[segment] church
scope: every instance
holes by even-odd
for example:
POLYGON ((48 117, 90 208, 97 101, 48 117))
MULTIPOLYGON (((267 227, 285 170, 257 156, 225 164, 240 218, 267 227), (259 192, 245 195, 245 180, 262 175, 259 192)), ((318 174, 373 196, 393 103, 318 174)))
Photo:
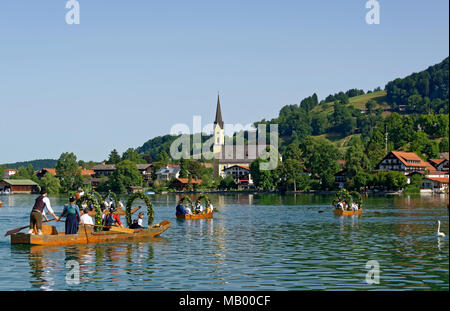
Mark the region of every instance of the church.
POLYGON ((265 150, 266 146, 256 144, 252 145, 244 144, 243 146, 232 144, 225 144, 225 131, 221 108, 220 97, 218 94, 215 120, 214 123, 214 140, 213 151, 214 155, 213 168, 214 176, 215 178, 220 177, 224 178, 229 174, 231 174, 240 188, 245 188, 245 187, 253 184, 250 173, 249 165, 265 150))

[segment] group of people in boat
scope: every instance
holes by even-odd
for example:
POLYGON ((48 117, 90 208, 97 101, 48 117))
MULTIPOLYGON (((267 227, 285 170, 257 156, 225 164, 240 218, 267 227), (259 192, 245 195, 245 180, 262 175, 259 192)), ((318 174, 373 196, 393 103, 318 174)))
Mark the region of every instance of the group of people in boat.
POLYGON ((183 199, 181 199, 176 207, 176 216, 181 215, 200 214, 209 213, 213 212, 214 208, 212 204, 210 202, 209 204, 206 208, 202 205, 200 200, 196 201, 195 205, 196 206, 192 205, 192 208, 187 204, 183 206, 183 199))
MULTIPOLYGON (((47 191, 45 187, 42 187, 39 197, 37 198, 30 214, 30 227, 28 234, 36 234, 41 235, 43 234, 42 230, 43 218, 48 222, 49 221, 46 212, 52 216, 56 221, 60 221, 63 218, 65 218, 65 234, 78 234, 80 224, 94 226, 94 219, 88 214, 93 210, 93 206, 82 209, 76 204, 76 198, 79 197, 79 192, 73 197, 69 197, 69 204, 65 205, 63 210, 59 217, 55 213, 51 206, 50 200, 47 195, 47 191)), ((104 231, 109 231, 112 226, 123 227, 120 217, 117 213, 117 209, 114 202, 103 201, 101 206, 102 212, 102 226, 104 231)), ((130 228, 135 229, 143 228, 143 219, 144 215, 142 212, 138 214, 138 218, 134 220, 130 228)), ((123 207, 123 205, 119 200, 119 205, 123 207)))
POLYGON ((351 211, 358 211, 359 209, 359 204, 356 202, 352 202, 349 204, 343 200, 338 200, 336 204, 336 209, 340 210, 351 211))

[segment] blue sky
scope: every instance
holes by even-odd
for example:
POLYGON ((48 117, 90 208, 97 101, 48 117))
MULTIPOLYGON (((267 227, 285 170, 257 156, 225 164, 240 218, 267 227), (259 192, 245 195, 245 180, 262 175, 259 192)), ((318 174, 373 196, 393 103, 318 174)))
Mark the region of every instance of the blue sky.
POLYGON ((368 26, 365 22, 365 0, 327 1, 290 1, 236 0, 220 1, 80 0, 80 25, 66 25, 65 20, 65 0, 1 0, 0 6, 0 128, 2 135, 0 163, 4 163, 41 158, 58 158, 62 152, 72 151, 82 160, 103 160, 114 147, 123 153, 128 147, 136 147, 153 137, 169 133, 171 126, 177 123, 192 124, 192 115, 201 115, 205 124, 214 120, 217 91, 221 93, 222 111, 225 123, 246 123, 276 117, 280 108, 288 104, 298 104, 301 99, 316 92, 321 100, 331 93, 352 88, 371 89, 439 62, 449 55, 449 5, 447 0, 423 1, 381 0, 381 24, 368 26))

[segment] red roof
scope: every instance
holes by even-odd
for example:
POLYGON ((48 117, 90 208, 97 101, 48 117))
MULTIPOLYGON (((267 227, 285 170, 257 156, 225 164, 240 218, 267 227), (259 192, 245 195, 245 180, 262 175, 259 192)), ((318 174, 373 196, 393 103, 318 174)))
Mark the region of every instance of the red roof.
POLYGON ((235 165, 231 166, 227 168, 223 169, 226 170, 227 170, 233 167, 239 167, 248 171, 250 171, 249 167, 242 165, 235 165))
POLYGON ((46 168, 42 169, 44 170, 55 176, 56 176, 56 169, 52 168, 46 168))
POLYGON ((4 169, 5 172, 14 171, 16 171, 16 169, 4 169))
MULTIPOLYGON (((188 184, 189 183, 189 179, 187 178, 176 178, 176 180, 184 184, 188 184)), ((194 184, 201 184, 202 182, 202 180, 200 179, 191 179, 191 183, 194 184)))
POLYGON ((417 154, 410 152, 406 152, 392 151, 392 152, 405 166, 412 167, 410 166, 417 167, 424 167, 429 170, 434 170, 433 166, 427 162, 423 161, 417 154), (415 161, 411 163, 410 161, 415 161))
POLYGON ((439 182, 442 183, 447 183, 448 185, 449 181, 449 178, 444 178, 430 177, 426 177, 428 178, 424 178, 426 179, 439 182))
POLYGON ((84 176, 90 176, 95 174, 94 170, 87 170, 83 169, 82 171, 81 169, 81 175, 84 176))
POLYGON ((447 160, 445 159, 441 158, 443 159, 429 159, 429 161, 436 164, 437 165, 439 165, 443 162, 447 160))
POLYGON ((170 167, 180 167, 180 164, 168 164, 165 166, 170 167))

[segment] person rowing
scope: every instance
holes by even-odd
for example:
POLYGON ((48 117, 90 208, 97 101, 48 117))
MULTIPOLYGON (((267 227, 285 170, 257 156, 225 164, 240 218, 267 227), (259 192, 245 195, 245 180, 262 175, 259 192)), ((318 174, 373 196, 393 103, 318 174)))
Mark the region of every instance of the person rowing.
POLYGON ((117 209, 113 207, 111 208, 110 208, 109 212, 105 217, 104 222, 104 226, 107 227, 103 229, 106 231, 110 231, 108 230, 113 226, 118 227, 116 226, 123 228, 123 226, 120 220, 120 219, 119 215, 115 214, 116 210, 117 209))
POLYGON ((54 217, 54 219, 58 221, 59 219, 55 214, 51 206, 49 198, 47 196, 47 191, 45 187, 41 187, 40 196, 36 198, 35 203, 30 214, 30 228, 28 234, 34 235, 36 231, 38 235, 42 235, 42 218, 43 216, 48 222, 49 220, 45 214, 45 210, 54 217))
POLYGON ((176 205, 176 216, 181 215, 185 215, 187 213, 184 207, 183 206, 183 200, 180 200, 178 203, 177 207, 176 205))

